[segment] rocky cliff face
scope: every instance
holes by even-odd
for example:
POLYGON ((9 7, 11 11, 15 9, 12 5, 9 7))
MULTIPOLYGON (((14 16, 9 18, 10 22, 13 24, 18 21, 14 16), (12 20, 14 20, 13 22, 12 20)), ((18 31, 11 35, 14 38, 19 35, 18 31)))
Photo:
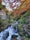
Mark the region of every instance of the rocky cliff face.
POLYGON ((4 29, 5 27, 6 29, 6 23, 7 25, 6 21, 7 19, 6 12, 5 14, 4 10, 0 10, 0 31, 4 29))
POLYGON ((0 10, 0 15, 1 19, 4 19, 5 21, 6 17, 6 13, 2 10, 0 10))
MULTIPOLYGON (((8 11, 9 12, 8 14, 12 14, 9 16, 12 17, 13 14, 13 17, 14 17, 15 21, 16 19, 19 15, 22 14, 24 11, 30 10, 30 0, 21 0, 21 5, 18 7, 15 10, 13 9, 13 12, 12 11, 10 12, 8 11)), ((5 12, 4 14, 2 12, 0 14, 2 13, 3 15, 2 19, 4 19, 4 16, 6 16, 5 12)), ((7 11, 7 10, 5 10, 6 9, 6 7, 4 8, 5 11, 7 11)), ((5 23, 6 25, 7 19, 5 23)), ((28 22, 28 19, 27 19, 28 22)), ((30 18, 29 19, 30 20, 30 18)), ((20 1, 20 0, 19 1, 20 1)), ((0 1, 1 2, 1 1, 0 1)), ((6 17, 5 18, 6 18, 6 17)), ((11 20, 11 19, 10 20, 11 20)), ((13 21, 13 20, 12 21, 13 21)))

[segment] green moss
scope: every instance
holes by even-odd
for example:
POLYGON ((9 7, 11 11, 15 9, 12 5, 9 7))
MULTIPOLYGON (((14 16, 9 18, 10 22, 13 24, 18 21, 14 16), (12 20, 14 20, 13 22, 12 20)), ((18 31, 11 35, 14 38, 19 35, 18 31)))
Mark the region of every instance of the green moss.
MULTIPOLYGON (((20 19, 17 21, 19 22, 18 27, 20 33, 23 29, 23 25, 26 24, 26 17, 30 15, 30 11, 29 9, 26 13, 25 11, 25 14, 21 15, 20 19)), ((30 26, 30 23, 28 23, 28 26, 30 26)), ((24 35, 27 37, 29 35, 24 35)))
POLYGON ((1 10, 3 6, 0 4, 0 8, 1 10))

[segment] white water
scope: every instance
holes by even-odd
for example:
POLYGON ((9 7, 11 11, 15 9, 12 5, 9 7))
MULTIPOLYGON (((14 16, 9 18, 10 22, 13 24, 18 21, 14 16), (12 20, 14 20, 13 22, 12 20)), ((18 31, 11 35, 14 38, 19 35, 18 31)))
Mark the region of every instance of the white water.
POLYGON ((21 40, 21 39, 18 33, 17 32, 17 27, 16 30, 14 29, 12 25, 10 26, 8 26, 8 28, 1 32, 0 35, 0 40, 11 40, 11 36, 13 35, 17 35, 17 37, 18 35, 17 40, 21 40))

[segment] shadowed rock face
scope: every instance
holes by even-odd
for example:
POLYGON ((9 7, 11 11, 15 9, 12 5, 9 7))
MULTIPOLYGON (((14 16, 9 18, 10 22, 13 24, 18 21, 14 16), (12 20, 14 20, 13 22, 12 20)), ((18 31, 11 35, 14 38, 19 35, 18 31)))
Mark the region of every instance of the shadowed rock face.
POLYGON ((30 17, 29 15, 26 19, 26 22, 30 23, 30 17))
POLYGON ((30 37, 30 14, 28 17, 27 15, 25 22, 27 23, 23 24, 23 28, 24 32, 23 30, 24 34, 28 34, 28 37, 30 37), (29 24, 29 25, 28 26, 28 24, 29 24))
POLYGON ((0 0, 0 5, 2 1, 3 0, 0 0))

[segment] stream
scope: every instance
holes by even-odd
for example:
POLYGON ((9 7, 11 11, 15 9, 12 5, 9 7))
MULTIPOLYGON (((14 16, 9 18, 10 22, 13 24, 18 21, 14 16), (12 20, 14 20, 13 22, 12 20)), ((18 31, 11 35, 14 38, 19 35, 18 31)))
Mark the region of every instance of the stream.
POLYGON ((17 26, 15 29, 13 26, 14 24, 14 26, 18 24, 18 22, 15 22, 13 25, 8 25, 8 28, 1 32, 0 33, 0 40, 11 40, 13 35, 15 35, 17 39, 17 40, 21 40, 20 36, 17 31, 17 26))

